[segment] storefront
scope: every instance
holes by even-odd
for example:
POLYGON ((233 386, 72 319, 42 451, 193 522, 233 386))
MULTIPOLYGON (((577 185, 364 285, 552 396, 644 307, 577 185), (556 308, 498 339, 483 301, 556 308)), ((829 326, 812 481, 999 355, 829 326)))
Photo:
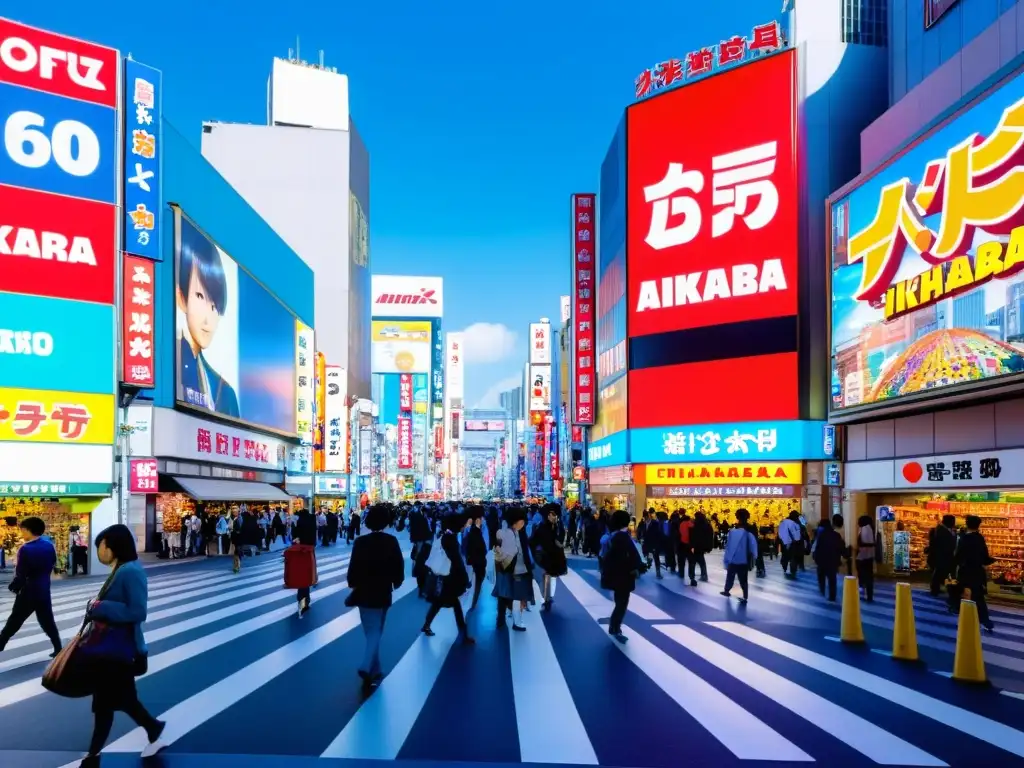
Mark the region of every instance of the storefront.
POLYGON ((128 522, 149 551, 159 551, 167 543, 170 547, 183 546, 182 521, 194 515, 230 514, 232 508, 245 504, 253 512, 288 510, 303 506, 302 498, 289 495, 285 489, 285 461, 290 445, 280 438, 203 419, 180 411, 138 403, 130 408, 129 423, 149 434, 148 443, 138 440, 132 442, 133 463, 137 463, 136 454, 141 453, 154 459, 156 476, 143 486, 132 480, 128 522))
POLYGON ((643 502, 644 508, 662 512, 684 511, 693 516, 697 511, 733 524, 737 509, 746 509, 758 524, 775 526, 792 511, 801 512, 805 491, 803 462, 723 462, 719 463, 651 464, 636 468, 646 482, 646 493, 643 502))
POLYGON ((349 483, 347 475, 335 474, 318 474, 314 480, 314 488, 313 509, 317 512, 322 510, 326 512, 331 511, 341 514, 347 508, 349 483))
POLYGON ((884 566, 894 573, 922 573, 928 570, 926 548, 929 533, 947 513, 955 516, 958 531, 964 527, 966 515, 976 515, 982 519, 981 529, 994 562, 988 569, 992 589, 1003 595, 1021 596, 1024 589, 1024 448, 965 453, 910 457, 891 460, 854 462, 847 465, 847 490, 859 503, 857 513, 873 517, 883 538, 884 566))
POLYGON ((590 492, 594 509, 609 508, 615 510, 621 509, 629 511, 631 515, 635 514, 637 507, 637 489, 634 483, 634 468, 631 464, 591 469, 589 479, 590 492))

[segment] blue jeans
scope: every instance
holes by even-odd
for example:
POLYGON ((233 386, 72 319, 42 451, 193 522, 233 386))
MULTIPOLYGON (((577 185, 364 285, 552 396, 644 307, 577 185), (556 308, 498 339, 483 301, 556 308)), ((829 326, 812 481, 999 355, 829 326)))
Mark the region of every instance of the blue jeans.
POLYGON ((380 654, 380 646, 388 608, 367 608, 359 607, 360 619, 366 642, 365 655, 360 669, 372 677, 381 675, 380 654))

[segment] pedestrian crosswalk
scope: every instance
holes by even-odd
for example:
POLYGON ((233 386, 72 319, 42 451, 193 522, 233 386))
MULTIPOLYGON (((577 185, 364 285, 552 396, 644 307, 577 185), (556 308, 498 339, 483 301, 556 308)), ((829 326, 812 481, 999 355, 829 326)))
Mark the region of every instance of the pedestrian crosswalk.
MULTIPOLYGON (((683 760, 703 765, 836 763, 920 766, 1007 764, 1024 758, 1024 700, 992 690, 965 690, 919 666, 909 666, 825 640, 838 627, 839 609, 822 600, 810 578, 788 583, 775 574, 751 582, 751 602, 746 606, 718 595, 725 574, 709 562, 710 583, 695 588, 677 577, 643 578, 630 603, 621 644, 606 634, 612 602, 600 588, 592 563, 572 559, 551 612, 526 613, 526 634, 497 630, 495 601, 487 596, 469 618, 477 646, 458 645, 451 611, 441 611, 430 638, 419 633, 427 606, 417 598, 415 580, 406 578, 388 615, 381 657, 387 675, 377 692, 365 699, 355 673, 364 653, 358 611, 345 606, 349 548, 318 550, 319 580, 308 617, 298 620, 294 592, 282 589, 282 559, 272 556, 248 561, 240 574, 231 574, 228 560, 164 569, 150 574, 150 610, 145 630, 150 649, 149 671, 138 683, 141 698, 167 725, 168 754, 268 755, 326 760, 448 761, 674 768, 683 760)), ((89 701, 60 699, 45 692, 38 680, 49 653, 48 640, 35 626, 27 625, 0 657, 0 766, 8 754, 35 753, 40 768, 75 765, 91 729, 89 701)), ((919 641, 938 664, 949 664, 956 623, 939 602, 915 593, 919 641)), ((1005 631, 985 640, 986 660, 1013 676, 1024 665, 1024 613, 999 608, 992 618, 1005 631)), ((98 584, 57 585, 53 599, 62 637, 72 637, 98 584)), ((874 604, 862 606, 865 624, 880 637, 892 629, 892 588, 879 584, 874 604)), ((106 751, 113 758, 140 752, 146 736, 119 716, 106 751)))

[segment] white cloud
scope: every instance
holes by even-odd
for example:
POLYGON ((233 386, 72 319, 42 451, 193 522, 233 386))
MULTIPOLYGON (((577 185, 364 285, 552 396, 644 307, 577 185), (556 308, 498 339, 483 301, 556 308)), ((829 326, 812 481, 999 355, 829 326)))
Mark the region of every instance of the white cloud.
POLYGON ((470 325, 462 331, 466 364, 470 365, 500 362, 515 353, 516 333, 503 324, 478 322, 470 325))
POLYGON ((522 384, 522 375, 510 376, 499 381, 492 385, 478 400, 473 407, 479 409, 492 408, 496 408, 500 407, 500 397, 501 393, 514 388, 522 384))

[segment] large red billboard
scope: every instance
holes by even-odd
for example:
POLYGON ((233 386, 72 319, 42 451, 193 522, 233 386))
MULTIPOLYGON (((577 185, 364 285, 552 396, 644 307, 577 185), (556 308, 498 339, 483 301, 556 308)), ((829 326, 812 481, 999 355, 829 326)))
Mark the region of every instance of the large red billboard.
POLYGON ((627 112, 627 220, 628 336, 632 337, 797 314, 797 180, 795 127, 796 53, 788 51, 739 67, 631 106, 627 112))

